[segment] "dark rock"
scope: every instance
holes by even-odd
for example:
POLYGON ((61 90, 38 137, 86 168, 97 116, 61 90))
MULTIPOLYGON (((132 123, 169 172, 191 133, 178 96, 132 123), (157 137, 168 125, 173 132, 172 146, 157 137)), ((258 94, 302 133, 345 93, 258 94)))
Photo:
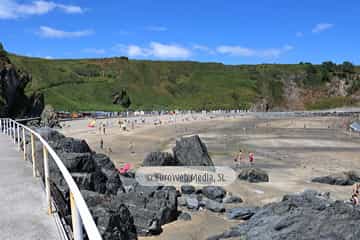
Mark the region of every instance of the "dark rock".
POLYGON ((175 161, 173 157, 170 153, 162 152, 150 152, 145 158, 143 162, 143 166, 174 166, 178 165, 176 161, 175 161))
POLYGON ((267 173, 265 171, 258 168, 252 167, 248 167, 250 168, 246 168, 242 169, 238 177, 242 180, 246 180, 253 183, 258 182, 267 182, 269 181, 269 177, 267 173))
POLYGON ((177 219, 178 215, 177 206, 177 193, 175 189, 162 189, 162 187, 147 187, 139 185, 135 185, 132 192, 124 193, 119 193, 114 199, 113 204, 125 204, 129 209, 134 219, 138 234, 143 236, 155 234, 158 234, 162 231, 161 226, 177 219))
POLYGON ((175 160, 179 165, 184 166, 214 166, 214 165, 208 153, 207 149, 205 145, 197 135, 194 136, 181 138, 181 139, 176 141, 176 145, 173 149, 174 156, 175 160))
POLYGON ((44 95, 43 93, 35 92, 36 93, 32 94, 29 100, 30 101, 29 110, 27 115, 30 117, 37 117, 41 116, 41 112, 42 113, 45 106, 44 95))
POLYGON ((222 203, 220 203, 216 201, 210 199, 206 199, 205 202, 205 208, 211 211, 216 212, 224 212, 225 210, 225 209, 222 203))
POLYGON ((41 122, 42 126, 47 127, 53 128, 56 127, 61 128, 61 127, 57 114, 54 109, 51 105, 46 105, 41 114, 41 122))
POLYGON ((198 199, 197 199, 193 197, 187 197, 186 200, 186 204, 187 208, 192 209, 193 209, 197 210, 199 207, 199 203, 198 199))
POLYGON ((192 219, 190 214, 186 212, 183 212, 179 215, 178 220, 189 221, 192 219))
POLYGON ((72 173, 72 175, 79 188, 79 189, 84 190, 95 191, 95 192, 103 194, 107 192, 106 186, 106 182, 107 178, 99 171, 94 171, 96 172, 88 173, 72 173))
POLYGON ((227 218, 232 220, 234 219, 243 220, 247 220, 249 219, 256 213, 257 209, 258 208, 244 207, 237 207, 239 208, 234 208, 227 211, 227 218))
POLYGON ((96 167, 96 166, 91 153, 86 153, 66 152, 68 153, 64 153, 58 154, 64 164, 70 172, 78 172, 89 173, 95 171, 96 167))
POLYGON ((27 97, 25 93, 25 88, 32 80, 31 76, 27 73, 16 68, 11 62, 7 55, 6 51, 1 50, 0 57, 0 117, 25 118, 23 117, 39 116, 37 112, 42 111, 41 107, 43 106, 43 98, 42 94, 37 94, 32 97, 27 97))
POLYGON ((117 195, 118 191, 124 192, 125 190, 122 185, 122 184, 119 171, 115 168, 115 166, 107 156, 103 154, 94 154, 93 157, 95 164, 96 168, 100 170, 106 177, 107 178, 106 183, 106 193, 117 195))
POLYGON ((324 194, 313 191, 306 191, 300 194, 290 195, 284 196, 282 202, 268 204, 263 207, 258 209, 254 215, 246 222, 238 225, 223 233, 213 237, 210 239, 242 238, 256 240, 274 240, 295 239, 299 240, 318 239, 322 240, 335 239, 342 239, 347 240, 360 239, 360 229, 357 227, 360 219, 360 208, 344 202, 331 200, 328 193, 324 194))
POLYGON ((136 240, 137 236, 136 227, 135 227, 133 218, 129 210, 125 205, 121 204, 117 206, 111 204, 112 197, 94 192, 88 191, 82 191, 82 194, 93 216, 95 222, 103 239, 106 240, 117 240, 121 239, 130 240, 136 240))
POLYGON ((312 182, 322 183, 326 184, 337 185, 352 185, 355 183, 360 181, 360 174, 354 171, 347 171, 349 172, 344 172, 336 174, 326 176, 322 177, 317 177, 312 179, 312 182))
POLYGON ((187 205, 186 198, 187 197, 181 196, 179 198, 178 196, 177 202, 178 200, 178 205, 181 206, 186 206, 187 205))
POLYGON ((181 185, 181 190, 182 194, 191 194, 195 192, 195 187, 190 185, 183 185, 182 187, 181 185))
POLYGON ((219 202, 222 202, 222 200, 225 196, 226 195, 226 191, 222 187, 218 186, 207 186, 202 188, 202 194, 206 196, 208 198, 212 200, 215 200, 219 202))
POLYGON ((56 150, 61 151, 68 153, 90 153, 92 152, 85 140, 74 139, 74 138, 69 137, 65 137, 59 139, 55 142, 52 144, 56 150))
POLYGON ((224 199, 223 197, 223 203, 240 203, 244 201, 240 198, 241 197, 230 195, 231 194, 227 195, 224 199))

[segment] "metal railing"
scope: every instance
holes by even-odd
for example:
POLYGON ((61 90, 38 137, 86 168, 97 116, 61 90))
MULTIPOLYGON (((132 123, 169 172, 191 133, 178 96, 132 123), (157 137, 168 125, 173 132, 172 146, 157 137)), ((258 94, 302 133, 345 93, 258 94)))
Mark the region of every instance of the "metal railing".
POLYGON ((35 151, 35 139, 39 140, 42 144, 43 148, 43 155, 44 177, 45 188, 48 211, 49 216, 53 213, 52 208, 52 198, 50 188, 50 176, 48 160, 50 155, 56 164, 67 184, 70 191, 70 199, 71 213, 73 237, 76 240, 83 240, 84 236, 83 231, 83 225, 89 240, 101 240, 102 238, 84 199, 81 194, 80 190, 62 161, 51 147, 41 135, 28 127, 8 118, 4 119, 0 119, 0 131, 13 139, 14 144, 17 144, 18 151, 21 151, 21 139, 23 146, 23 154, 24 160, 26 160, 27 152, 31 150, 31 155, 33 172, 33 176, 36 177, 36 167, 37 163, 35 151), (26 133, 30 134, 30 143, 31 149, 27 149, 26 142, 26 133))

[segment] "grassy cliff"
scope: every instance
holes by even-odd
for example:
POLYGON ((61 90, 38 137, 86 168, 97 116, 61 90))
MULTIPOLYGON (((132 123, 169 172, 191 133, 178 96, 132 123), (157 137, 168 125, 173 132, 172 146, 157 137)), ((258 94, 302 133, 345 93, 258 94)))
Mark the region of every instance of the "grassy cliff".
MULTIPOLYGON (((357 75, 358 69, 354 67, 348 71, 341 68, 332 69, 325 65, 298 64, 288 65, 271 64, 251 65, 225 65, 218 63, 147 61, 129 60, 125 58, 90 59, 68 60, 50 60, 26 57, 9 54, 10 59, 18 68, 29 72, 32 76, 32 81, 27 88, 27 92, 42 91, 45 95, 45 101, 59 110, 101 110, 118 111, 121 106, 112 104, 112 95, 125 89, 130 96, 132 104, 131 109, 188 109, 249 108, 260 101, 265 101, 273 108, 292 108, 287 105, 287 86, 289 81, 295 82, 297 88, 307 91, 323 91, 334 75, 343 74, 350 79, 347 75, 357 75)), ((324 107, 325 103, 316 104, 316 98, 313 102, 303 105, 311 108, 324 107)), ((354 93, 357 89, 356 84, 360 85, 355 77, 351 77, 351 84, 354 93)), ((347 102, 340 98, 340 102, 347 102)), ((298 101, 304 101, 300 97, 298 101)))

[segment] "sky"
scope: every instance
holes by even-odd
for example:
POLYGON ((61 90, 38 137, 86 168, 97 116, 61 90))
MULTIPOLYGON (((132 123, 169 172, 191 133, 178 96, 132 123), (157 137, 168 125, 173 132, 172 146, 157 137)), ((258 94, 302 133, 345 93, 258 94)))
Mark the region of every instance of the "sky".
POLYGON ((30 1, 12 0, 0 0, 0 40, 9 52, 28 56, 48 58, 100 58, 116 56, 127 56, 132 59, 171 60, 189 60, 205 62, 221 62, 227 64, 288 63, 308 62, 319 63, 326 61, 340 62, 349 61, 360 65, 360 30, 360 2, 356 0, 253 0, 249 1, 231 0, 120 0, 93 1, 77 0, 30 1))

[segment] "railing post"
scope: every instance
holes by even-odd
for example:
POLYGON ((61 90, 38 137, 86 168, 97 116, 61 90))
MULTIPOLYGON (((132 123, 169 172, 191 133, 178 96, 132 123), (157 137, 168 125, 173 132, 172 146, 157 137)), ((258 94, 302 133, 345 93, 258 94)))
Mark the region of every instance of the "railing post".
POLYGON ((18 151, 22 150, 20 148, 20 124, 17 123, 17 137, 18 151))
POLYGON ((46 198, 48 206, 48 214, 51 215, 52 213, 51 196, 50 188, 49 177, 49 173, 48 156, 48 151, 45 146, 44 144, 43 146, 43 151, 44 169, 45 186, 46 194, 46 198))
POLYGON ((15 145, 16 143, 16 126, 17 126, 15 121, 13 121, 13 141, 15 145))
POLYGON ((83 234, 82 223, 81 218, 74 199, 72 192, 70 192, 70 198, 71 212, 72 222, 73 232, 73 236, 74 240, 83 240, 83 234))
POLYGON ((9 120, 9 135, 11 139, 12 137, 12 122, 10 118, 9 120))
POLYGON ((27 152, 26 149, 26 138, 25 133, 25 129, 23 126, 22 131, 23 138, 22 136, 23 140, 23 157, 25 161, 26 159, 27 152))
POLYGON ((5 134, 8 135, 8 119, 6 119, 5 122, 5 134))
POLYGON ((33 176, 36 177, 36 167, 35 160, 36 162, 35 157, 35 142, 34 135, 35 134, 31 133, 31 144, 32 158, 33 172, 33 176))

